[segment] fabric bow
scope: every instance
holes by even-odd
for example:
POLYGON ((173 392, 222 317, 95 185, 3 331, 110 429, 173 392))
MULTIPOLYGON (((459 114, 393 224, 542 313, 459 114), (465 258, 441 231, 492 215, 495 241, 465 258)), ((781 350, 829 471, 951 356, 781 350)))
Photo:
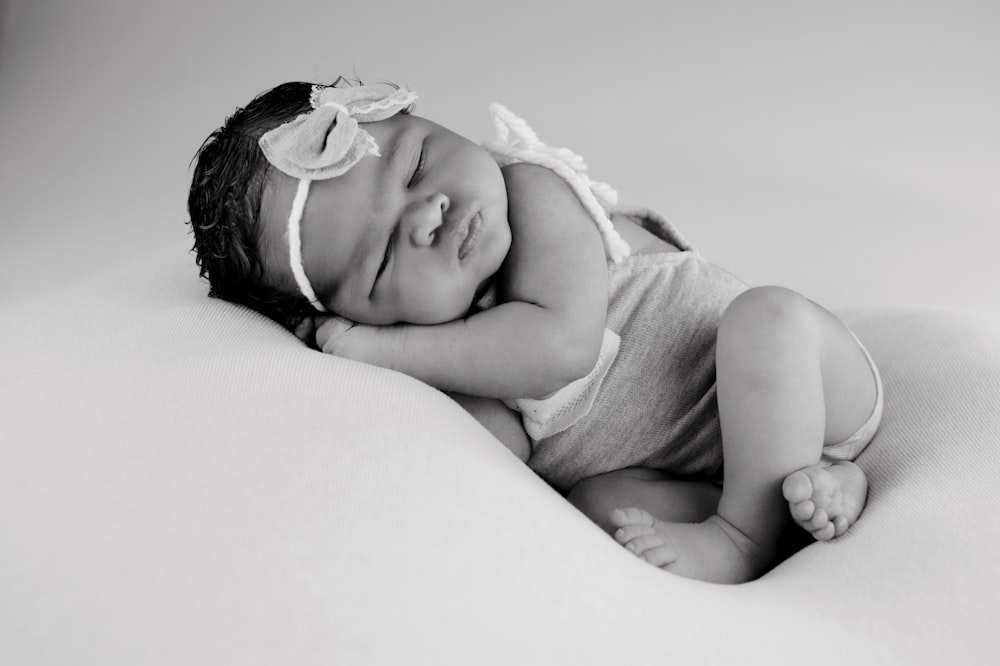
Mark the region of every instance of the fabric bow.
POLYGON ((366 155, 380 156, 379 149, 373 137, 358 124, 378 121, 391 117, 413 104, 417 98, 416 93, 405 89, 391 89, 375 86, 332 87, 314 86, 310 100, 313 110, 266 133, 259 140, 260 147, 270 163, 284 173, 295 178, 307 180, 320 180, 332 178, 344 173, 366 155))

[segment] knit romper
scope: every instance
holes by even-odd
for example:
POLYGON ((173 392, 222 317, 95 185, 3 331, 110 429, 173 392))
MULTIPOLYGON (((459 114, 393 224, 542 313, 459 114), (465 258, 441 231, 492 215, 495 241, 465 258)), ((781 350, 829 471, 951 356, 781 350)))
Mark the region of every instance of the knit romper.
POLYGON ((732 300, 749 286, 728 272, 704 260, 663 218, 649 211, 631 211, 631 219, 678 248, 679 252, 631 255, 620 263, 608 262, 609 300, 606 327, 621 337, 618 353, 602 382, 591 410, 566 430, 533 442, 528 465, 556 489, 564 493, 583 478, 627 467, 644 466, 687 477, 710 477, 720 472, 722 460, 721 436, 716 398, 715 367, 715 342, 721 316, 732 300))

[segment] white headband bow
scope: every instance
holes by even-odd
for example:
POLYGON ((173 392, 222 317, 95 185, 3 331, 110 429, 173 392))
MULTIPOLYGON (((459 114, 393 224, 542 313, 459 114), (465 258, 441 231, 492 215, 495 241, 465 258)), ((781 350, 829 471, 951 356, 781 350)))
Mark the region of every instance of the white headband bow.
POLYGON ((259 141, 260 148, 270 163, 284 173, 299 180, 288 218, 289 259, 293 275, 302 293, 317 311, 326 312, 304 271, 301 248, 301 221, 309 191, 311 181, 333 178, 346 172, 366 155, 380 156, 379 149, 373 137, 360 127, 359 123, 374 122, 388 118, 411 106, 418 97, 413 91, 372 86, 339 87, 313 86, 310 102, 314 109, 264 134, 259 141))

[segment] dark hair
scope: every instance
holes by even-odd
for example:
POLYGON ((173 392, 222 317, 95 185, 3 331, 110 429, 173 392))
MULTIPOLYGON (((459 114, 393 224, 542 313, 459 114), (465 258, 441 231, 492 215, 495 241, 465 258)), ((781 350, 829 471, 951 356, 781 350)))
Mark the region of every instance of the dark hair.
POLYGON ((197 151, 188 201, 188 210, 194 241, 193 249, 201 276, 208 279, 210 287, 209 295, 248 306, 292 330, 305 314, 314 312, 305 297, 296 292, 292 293, 264 284, 264 268, 259 247, 260 230, 259 217, 262 195, 271 166, 258 146, 258 141, 264 133, 310 110, 311 83, 288 82, 260 94, 244 107, 236 110, 221 127, 213 131, 197 151))
MULTIPOLYGON (((193 176, 188 198, 188 211, 194 239, 194 249, 201 276, 209 281, 209 295, 247 306, 265 315, 291 330, 305 317, 316 313, 309 301, 296 289, 288 291, 266 284, 260 246, 260 204, 271 166, 259 147, 259 139, 263 134, 311 110, 312 83, 288 82, 260 94, 243 108, 239 108, 207 138, 195 155, 193 176)), ((329 86, 346 87, 366 84, 358 78, 339 77, 329 86)), ((398 89, 399 85, 384 81, 379 83, 398 89)), ((412 104, 399 113, 410 113, 414 109, 412 104)))

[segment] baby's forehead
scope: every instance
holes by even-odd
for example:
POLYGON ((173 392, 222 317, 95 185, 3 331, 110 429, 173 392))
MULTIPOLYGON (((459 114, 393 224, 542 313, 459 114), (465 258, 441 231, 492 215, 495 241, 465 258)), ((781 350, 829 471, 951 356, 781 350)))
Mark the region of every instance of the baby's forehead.
MULTIPOLYGON (((379 156, 367 155, 341 175, 312 182, 300 223, 302 244, 302 251, 307 253, 314 243, 330 241, 324 234, 322 240, 314 235, 317 219, 359 222, 356 217, 364 217, 376 211, 359 209, 357 200, 366 198, 366 194, 388 166, 412 129, 434 127, 425 119, 404 114, 398 114, 387 119, 369 123, 362 123, 360 127, 370 133, 379 147, 379 156)), ((284 285, 296 288, 289 260, 288 220, 300 181, 272 167, 266 175, 260 204, 258 237, 259 251, 263 260, 266 281, 279 289, 284 285)))

